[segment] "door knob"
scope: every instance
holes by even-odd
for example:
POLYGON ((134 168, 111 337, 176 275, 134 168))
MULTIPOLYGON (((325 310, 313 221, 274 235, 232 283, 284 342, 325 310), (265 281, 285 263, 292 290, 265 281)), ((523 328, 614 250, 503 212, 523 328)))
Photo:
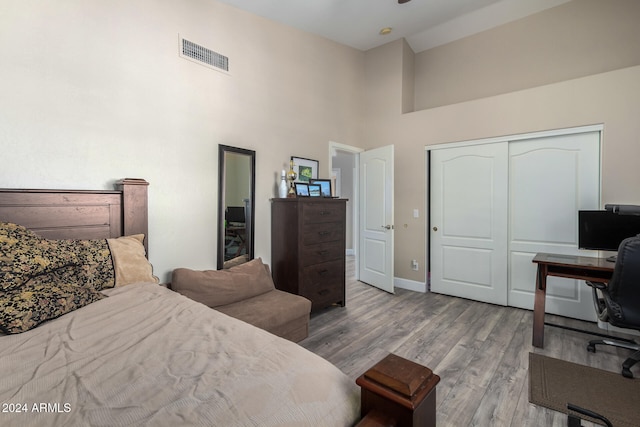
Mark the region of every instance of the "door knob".
POLYGON ((388 230, 393 229, 393 226, 391 225, 385 225, 381 227, 385 229, 388 230))
POLYGON ((438 229, 435 225, 433 228, 433 231, 437 231, 438 229))

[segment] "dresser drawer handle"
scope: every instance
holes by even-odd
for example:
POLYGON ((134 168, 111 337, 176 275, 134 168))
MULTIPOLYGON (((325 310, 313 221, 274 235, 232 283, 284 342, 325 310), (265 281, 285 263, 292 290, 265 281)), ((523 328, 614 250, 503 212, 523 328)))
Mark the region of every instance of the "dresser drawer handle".
POLYGON ((318 271, 318 275, 322 276, 328 274, 329 272, 329 270, 325 269, 324 270, 320 270, 318 271))
POLYGON ((330 215, 331 213, 331 211, 320 211, 319 215, 320 214, 322 216, 326 215, 330 215))
POLYGON ((317 233, 319 234, 317 235, 322 236, 327 236, 331 234, 331 231, 321 231, 317 233))
POLYGON ((328 289, 324 289, 319 291, 318 290, 318 294, 323 296, 324 295, 328 294, 329 292, 329 290, 328 289))
POLYGON ((325 255, 329 253, 329 250, 321 250, 316 252, 318 253, 316 254, 321 255, 325 255))

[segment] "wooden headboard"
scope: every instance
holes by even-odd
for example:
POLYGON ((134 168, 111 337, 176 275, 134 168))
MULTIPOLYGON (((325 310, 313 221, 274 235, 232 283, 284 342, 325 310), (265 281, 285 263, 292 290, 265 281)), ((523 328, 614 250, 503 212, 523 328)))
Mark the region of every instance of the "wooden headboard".
POLYGON ((0 189, 0 221, 11 222, 25 226, 43 237, 51 239, 105 239, 140 233, 145 234, 144 246, 148 254, 148 182, 143 179, 134 179, 128 178, 115 182, 115 190, 62 190, 40 189, 0 189))

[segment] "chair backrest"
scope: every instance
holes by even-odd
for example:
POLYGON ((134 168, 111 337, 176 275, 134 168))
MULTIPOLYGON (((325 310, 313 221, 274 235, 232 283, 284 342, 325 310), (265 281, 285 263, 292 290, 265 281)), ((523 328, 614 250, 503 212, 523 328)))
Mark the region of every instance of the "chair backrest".
POLYGON ((618 250, 616 262, 612 278, 608 285, 605 300, 609 317, 609 322, 616 326, 631 328, 640 329, 640 234, 626 239, 621 242, 618 250))

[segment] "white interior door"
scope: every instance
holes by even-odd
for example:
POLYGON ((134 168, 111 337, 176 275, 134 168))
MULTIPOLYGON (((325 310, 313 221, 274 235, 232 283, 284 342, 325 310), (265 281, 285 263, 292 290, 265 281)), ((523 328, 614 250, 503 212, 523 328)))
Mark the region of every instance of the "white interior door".
POLYGON ((432 150, 431 155, 431 231, 431 290, 435 292, 503 305, 507 304, 507 271, 505 264, 507 257, 507 241, 508 143, 497 143, 432 150))
MULTIPOLYGON (((536 253, 541 252, 575 255, 590 255, 578 250, 578 236, 577 211, 583 209, 599 209, 600 177, 599 170, 600 132, 583 133, 545 137, 519 141, 509 145, 509 210, 510 214, 509 251, 509 284, 508 305, 533 310, 536 266, 531 262, 536 253)), ((549 277, 547 284, 546 301, 546 312, 592 321, 596 320, 590 288, 582 281, 564 278, 549 277)))
POLYGON ((389 292, 393 293, 394 265, 393 259, 394 231, 393 227, 394 179, 394 146, 390 145, 360 153, 359 158, 359 209, 360 213, 359 228, 359 248, 358 252, 359 262, 359 280, 389 292))

